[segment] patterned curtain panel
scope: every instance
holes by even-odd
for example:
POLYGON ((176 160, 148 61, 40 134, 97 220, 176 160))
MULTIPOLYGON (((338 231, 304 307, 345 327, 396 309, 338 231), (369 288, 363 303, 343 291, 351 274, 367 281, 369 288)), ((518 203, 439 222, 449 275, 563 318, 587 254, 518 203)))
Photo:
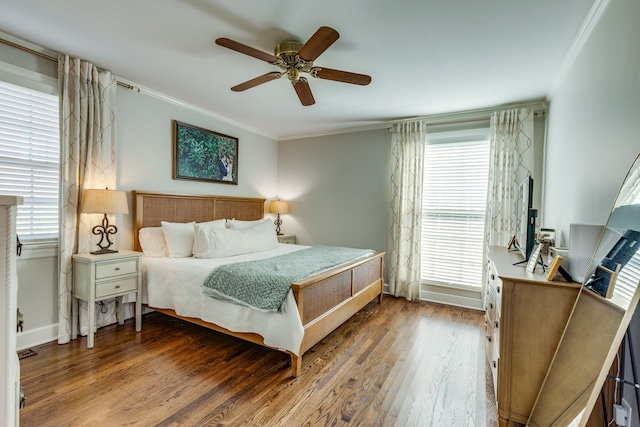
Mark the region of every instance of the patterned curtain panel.
POLYGON ((495 112, 491 115, 490 130, 490 166, 488 184, 486 217, 485 224, 485 239, 488 246, 507 246, 511 237, 515 235, 516 229, 518 192, 520 183, 529 175, 533 176, 534 164, 534 148, 533 144, 534 126, 534 111, 529 108, 521 108, 495 112))
MULTIPOLYGON (((60 54, 58 62, 58 74, 61 123, 60 127, 61 163, 59 254, 59 333, 58 342, 62 344, 70 341, 71 332, 72 274, 72 254, 88 252, 95 249, 91 228, 101 222, 100 215, 80 215, 82 191, 88 188, 115 188, 115 130, 116 80, 109 72, 99 70, 90 63, 60 54)), ((98 313, 106 314, 115 313, 115 307, 104 306, 98 313)), ((87 329, 86 322, 81 322, 80 332, 86 335, 87 329)), ((99 326, 114 322, 101 320, 99 326)), ((86 305, 83 313, 86 320, 86 305)))
POLYGON ((424 161, 424 152, 426 137, 426 125, 421 121, 394 124, 393 128, 392 143, 392 153, 393 169, 391 179, 391 196, 392 222, 390 230, 390 238, 388 254, 389 274, 389 292, 397 297, 402 296, 409 300, 416 300, 420 299, 421 252, 422 204, 424 161))

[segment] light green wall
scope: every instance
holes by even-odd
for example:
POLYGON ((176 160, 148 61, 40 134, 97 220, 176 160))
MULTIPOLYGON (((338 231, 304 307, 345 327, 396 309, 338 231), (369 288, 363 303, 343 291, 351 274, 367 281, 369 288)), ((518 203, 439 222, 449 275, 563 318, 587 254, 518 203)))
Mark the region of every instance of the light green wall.
POLYGON ((636 0, 612 0, 594 29, 563 80, 551 95, 548 122, 544 224, 561 232, 563 244, 568 244, 569 223, 584 223, 603 224, 606 220, 620 185, 629 167, 640 151, 640 50, 637 45, 640 38, 640 3, 636 0))
POLYGON ((388 234, 390 158, 391 134, 387 129, 373 131, 350 133, 279 142, 278 159, 278 196, 290 203, 290 214, 283 216, 283 232, 287 234, 297 234, 299 244, 310 245, 318 244, 368 248, 386 252, 388 234))

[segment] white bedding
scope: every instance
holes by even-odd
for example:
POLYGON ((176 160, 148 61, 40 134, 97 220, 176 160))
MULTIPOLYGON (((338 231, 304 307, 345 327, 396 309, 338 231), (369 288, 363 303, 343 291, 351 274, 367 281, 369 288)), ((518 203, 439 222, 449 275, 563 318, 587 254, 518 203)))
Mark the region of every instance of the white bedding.
POLYGON ((204 295, 201 286, 205 278, 214 267, 228 263, 261 259, 297 251, 309 247, 300 245, 279 244, 277 248, 271 250, 224 258, 201 259, 195 258, 166 258, 142 257, 143 285, 143 302, 148 303, 150 307, 173 309, 178 315, 198 318, 235 332, 250 332, 260 334, 264 339, 265 345, 288 351, 298 355, 304 332, 303 327, 292 292, 290 290, 281 312, 262 312, 243 306, 227 302, 204 295))

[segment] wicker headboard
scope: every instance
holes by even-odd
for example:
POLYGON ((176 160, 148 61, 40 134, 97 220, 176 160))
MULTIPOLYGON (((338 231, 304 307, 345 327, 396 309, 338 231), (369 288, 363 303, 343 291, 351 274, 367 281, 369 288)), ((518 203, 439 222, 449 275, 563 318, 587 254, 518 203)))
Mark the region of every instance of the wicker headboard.
POLYGON ((226 218, 234 218, 240 220, 256 220, 264 217, 264 198, 250 198, 227 196, 199 195, 183 195, 144 192, 133 190, 134 233, 134 250, 141 251, 138 238, 139 230, 144 227, 156 227, 161 226, 161 221, 176 222, 202 222, 226 218))

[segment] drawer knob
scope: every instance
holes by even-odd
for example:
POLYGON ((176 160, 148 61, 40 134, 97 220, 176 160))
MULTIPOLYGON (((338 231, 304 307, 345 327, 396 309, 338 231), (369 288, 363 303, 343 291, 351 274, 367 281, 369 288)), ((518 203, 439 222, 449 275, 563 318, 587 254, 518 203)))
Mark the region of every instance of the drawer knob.
POLYGON ((488 336, 487 334, 486 339, 489 341, 487 342, 492 342, 492 340, 491 336, 488 336))
POLYGON ((493 368, 496 368, 497 367, 497 363, 498 362, 494 361, 493 361, 492 365, 493 363, 493 368))
POLYGON ((115 271, 120 271, 120 267, 115 267, 115 271))
POLYGON ((501 289, 499 285, 496 289, 497 289, 497 293, 500 293, 500 289, 501 289))
POLYGON ((495 308, 494 307, 493 303, 489 303, 490 310, 491 309, 495 308))
POLYGON ((493 274, 491 274, 491 279, 492 281, 495 280, 495 275, 493 274))
POLYGON ((114 287, 117 289, 121 288, 120 287, 120 285, 118 284, 114 287))
POLYGON ((497 320, 494 322, 495 328, 498 328, 499 322, 497 320))

